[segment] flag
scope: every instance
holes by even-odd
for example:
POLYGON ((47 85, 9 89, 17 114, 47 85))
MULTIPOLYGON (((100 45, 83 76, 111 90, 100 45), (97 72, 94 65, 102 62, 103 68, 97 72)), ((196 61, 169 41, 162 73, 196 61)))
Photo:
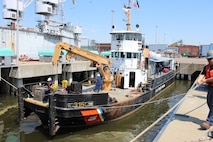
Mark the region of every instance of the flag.
POLYGON ((125 4, 124 3, 124 8, 122 9, 126 12, 124 13, 127 14, 128 10, 125 4))
POLYGON ((124 8, 126 8, 126 5, 124 3, 124 8))
POLYGON ((134 1, 134 6, 137 8, 139 8, 139 5, 138 0, 135 2, 134 1))

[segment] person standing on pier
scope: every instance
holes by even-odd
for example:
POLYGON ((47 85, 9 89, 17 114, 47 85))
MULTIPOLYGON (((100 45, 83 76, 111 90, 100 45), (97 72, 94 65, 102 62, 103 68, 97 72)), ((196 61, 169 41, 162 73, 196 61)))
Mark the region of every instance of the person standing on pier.
POLYGON ((208 63, 205 67, 204 67, 202 72, 201 73, 198 77, 196 83, 197 87, 198 86, 202 84, 208 84, 207 102, 207 104, 209 108, 209 113, 205 122, 202 123, 201 127, 205 129, 209 129, 213 124, 213 50, 210 50, 207 54, 206 59, 207 57, 208 63))

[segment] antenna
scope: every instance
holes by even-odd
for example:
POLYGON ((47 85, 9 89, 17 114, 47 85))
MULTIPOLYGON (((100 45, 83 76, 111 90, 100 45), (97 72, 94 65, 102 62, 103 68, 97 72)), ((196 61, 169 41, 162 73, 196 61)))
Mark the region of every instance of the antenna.
POLYGON ((114 23, 114 16, 113 18, 114 14, 115 11, 114 10, 110 11, 112 12, 112 26, 114 23))
POLYGON ((60 2, 61 8, 61 18, 63 24, 65 19, 64 12, 64 5, 61 3, 60 2))

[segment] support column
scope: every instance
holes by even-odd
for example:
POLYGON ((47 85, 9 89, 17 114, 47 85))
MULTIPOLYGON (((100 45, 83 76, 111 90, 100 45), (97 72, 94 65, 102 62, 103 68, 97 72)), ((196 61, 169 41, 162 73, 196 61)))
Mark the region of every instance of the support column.
MULTIPOLYGON (((8 94, 12 91, 11 90, 10 86, 7 81, 9 81, 10 83, 11 80, 9 76, 9 72, 10 72, 9 68, 7 69, 2 70, 2 79, 5 79, 6 81, 7 82, 3 82, 4 87, 2 88, 0 89, 2 89, 2 93, 4 93, 8 94)), ((16 90, 12 90, 13 92, 16 90)))
POLYGON ((23 87, 23 79, 16 79, 16 84, 18 88, 23 87))
POLYGON ((68 72, 67 74, 68 84, 69 85, 72 83, 73 79, 73 77, 72 72, 68 72))
POLYGON ((90 85, 94 83, 95 76, 94 75, 94 70, 90 70, 92 71, 89 71, 89 77, 88 75, 89 79, 88 81, 89 85, 90 85))
POLYGON ((90 73, 90 78, 94 78, 94 71, 93 69, 90 73))
POLYGON ((47 77, 41 76, 40 79, 41 82, 46 81, 47 81, 47 77))
POLYGON ((23 122, 24 118, 24 103, 22 91, 22 90, 21 86, 19 89, 18 87, 18 106, 19 120, 19 124, 21 124, 23 122))
POLYGON ((188 80, 191 80, 191 75, 188 75, 188 80))
POLYGON ((54 76, 54 84, 57 84, 58 86, 58 81, 59 83, 58 78, 58 74, 57 74, 55 75, 54 76))
POLYGON ((176 74, 176 79, 180 79, 180 74, 176 74))
POLYGON ((66 80, 67 79, 66 74, 66 72, 64 71, 62 71, 62 80, 66 80))
POLYGON ((83 80, 88 81, 89 77, 88 75, 88 71, 84 71, 86 72, 83 72, 83 80))
POLYGON ((181 79, 184 80, 184 74, 181 74, 181 79))
POLYGON ((56 113, 55 108, 55 99, 54 94, 50 94, 49 97, 49 122, 48 120, 49 124, 49 132, 50 136, 54 136, 55 135, 57 131, 56 128, 56 123, 55 125, 56 121, 55 123, 56 117, 55 111, 56 113))
MULTIPOLYGON (((8 84, 9 91, 11 95, 16 95, 17 90, 12 86, 11 86, 8 84)), ((17 80, 18 79, 12 78, 10 79, 10 80, 12 84, 16 86, 17 87, 18 87, 17 83, 18 85, 17 80)), ((7 80, 8 80, 8 79, 7 78, 7 80)))
MULTIPOLYGON (((23 86, 23 79, 15 79, 16 83, 16 87, 18 88, 22 88, 23 86)), ((17 92, 19 91, 14 89, 13 88, 14 92, 13 91, 14 95, 17 95, 18 93, 18 96, 20 92, 17 92)))

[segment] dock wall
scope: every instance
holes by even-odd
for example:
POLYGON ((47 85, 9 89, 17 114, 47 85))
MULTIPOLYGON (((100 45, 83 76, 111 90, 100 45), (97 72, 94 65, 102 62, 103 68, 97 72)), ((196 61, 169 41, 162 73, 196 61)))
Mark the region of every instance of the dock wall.
POLYGON ((193 80, 191 81, 195 80, 200 73, 203 69, 206 64, 207 64, 207 60, 204 58, 176 58, 176 64, 178 64, 178 67, 176 71, 176 79, 187 80, 193 80))
POLYGON ((186 64, 182 63, 181 65, 180 63, 180 67, 178 71, 177 69, 176 75, 176 79, 187 80, 193 80, 191 81, 195 80, 200 73, 203 69, 204 65, 202 64, 186 64))

